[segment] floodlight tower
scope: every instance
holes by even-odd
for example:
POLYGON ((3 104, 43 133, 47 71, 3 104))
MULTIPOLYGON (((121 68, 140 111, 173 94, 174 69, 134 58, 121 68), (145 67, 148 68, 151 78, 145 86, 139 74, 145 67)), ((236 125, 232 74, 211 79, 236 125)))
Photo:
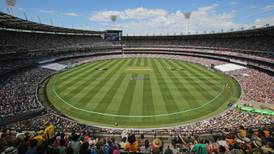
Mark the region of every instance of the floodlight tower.
POLYGON ((6 0, 6 3, 8 11, 10 15, 13 15, 13 11, 12 10, 16 3, 16 0, 6 0))
POLYGON ((189 21, 191 16, 191 12, 182 13, 184 14, 184 17, 186 21, 186 27, 185 25, 186 29, 185 31, 187 35, 189 31, 189 21))
POLYGON ((110 18, 112 22, 112 29, 114 29, 115 24, 118 18, 118 15, 114 15, 114 14, 110 16, 110 18))

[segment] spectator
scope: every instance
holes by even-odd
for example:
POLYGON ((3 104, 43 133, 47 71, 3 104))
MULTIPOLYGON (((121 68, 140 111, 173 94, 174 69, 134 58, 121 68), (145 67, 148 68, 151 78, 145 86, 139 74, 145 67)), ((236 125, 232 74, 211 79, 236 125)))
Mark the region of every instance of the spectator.
POLYGON ((165 154, 173 154, 173 151, 170 149, 169 144, 167 148, 164 153, 165 154))
POLYGON ((208 154, 208 152, 206 144, 205 144, 201 141, 199 141, 199 142, 195 144, 192 150, 192 152, 194 152, 196 154, 208 154))
POLYGON ((152 152, 153 153, 160 153, 161 152, 162 144, 161 140, 157 138, 153 140, 152 145, 152 150, 151 148, 152 152))
POLYGON ((73 151, 73 154, 78 154, 80 150, 80 145, 79 136, 77 134, 73 133, 72 133, 71 137, 71 141, 69 143, 69 147, 71 147, 73 151))
POLYGON ((146 154, 152 153, 151 152, 151 147, 149 141, 146 139, 145 138, 144 145, 143 144, 140 148, 140 152, 146 154))
POLYGON ((134 134, 130 134, 128 137, 128 142, 125 146, 125 150, 131 152, 138 152, 139 150, 138 140, 137 142, 134 134))

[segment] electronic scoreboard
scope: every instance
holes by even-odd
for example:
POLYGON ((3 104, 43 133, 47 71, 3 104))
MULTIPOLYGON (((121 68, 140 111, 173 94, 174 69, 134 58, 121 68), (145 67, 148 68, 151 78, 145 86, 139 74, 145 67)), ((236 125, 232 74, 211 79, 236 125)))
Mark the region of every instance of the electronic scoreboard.
POLYGON ((108 30, 104 31, 104 32, 103 36, 102 36, 104 40, 109 41, 121 41, 122 35, 122 31, 120 30, 108 30))

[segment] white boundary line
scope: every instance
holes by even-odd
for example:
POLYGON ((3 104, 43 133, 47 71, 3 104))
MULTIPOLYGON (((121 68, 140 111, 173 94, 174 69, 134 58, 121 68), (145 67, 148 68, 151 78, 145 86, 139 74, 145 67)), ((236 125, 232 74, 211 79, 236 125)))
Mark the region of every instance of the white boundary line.
POLYGON ((104 116, 115 117, 132 118, 145 118, 160 117, 169 116, 183 113, 196 110, 202 108, 207 105, 210 104, 218 97, 222 94, 225 88, 226 84, 223 87, 222 91, 211 100, 204 104, 198 107, 186 110, 170 113, 165 114, 161 114, 146 116, 137 116, 131 115, 133 116, 127 115, 123 115, 113 114, 97 112, 83 109, 76 107, 72 105, 66 101, 61 97, 57 94, 55 87, 56 79, 56 74, 54 77, 53 87, 53 91, 56 96, 64 103, 69 106, 77 110, 89 113, 91 113, 104 116))

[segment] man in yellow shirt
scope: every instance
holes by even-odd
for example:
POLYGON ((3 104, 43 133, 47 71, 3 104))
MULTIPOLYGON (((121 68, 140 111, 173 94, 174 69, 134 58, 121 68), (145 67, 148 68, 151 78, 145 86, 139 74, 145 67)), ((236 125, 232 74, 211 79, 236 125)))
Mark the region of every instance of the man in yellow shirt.
POLYGON ((45 135, 46 133, 47 138, 49 138, 49 139, 53 137, 55 132, 53 131, 55 130, 54 125, 52 125, 49 121, 46 125, 46 127, 44 131, 45 135))
POLYGON ((43 143, 44 139, 45 140, 43 136, 44 136, 44 134, 43 130, 40 130, 37 134, 37 135, 32 138, 35 140, 36 140, 38 145, 41 145, 39 144, 43 143))

